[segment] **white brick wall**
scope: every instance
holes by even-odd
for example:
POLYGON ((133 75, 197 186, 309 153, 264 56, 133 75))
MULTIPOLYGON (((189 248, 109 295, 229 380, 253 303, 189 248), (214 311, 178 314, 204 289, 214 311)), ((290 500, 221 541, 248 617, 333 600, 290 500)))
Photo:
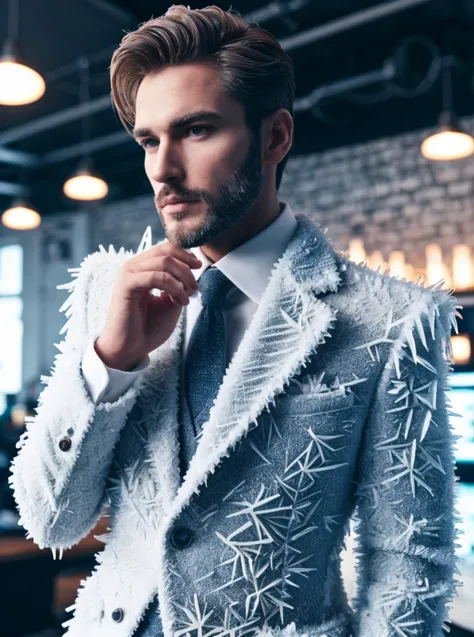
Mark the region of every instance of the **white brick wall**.
MULTIPOLYGON (((402 249, 411 263, 418 268, 424 267, 424 246, 433 241, 441 243, 446 260, 450 259, 452 245, 465 242, 474 249, 474 157, 450 162, 436 162, 425 159, 420 152, 421 141, 433 130, 424 130, 328 151, 289 159, 280 188, 280 197, 290 202, 295 212, 304 213, 328 229, 328 234, 338 249, 347 250, 352 228, 357 225, 361 228, 366 251, 381 250, 386 260, 391 250, 402 249)), ((474 118, 465 118, 461 123, 466 130, 474 135, 474 118)))

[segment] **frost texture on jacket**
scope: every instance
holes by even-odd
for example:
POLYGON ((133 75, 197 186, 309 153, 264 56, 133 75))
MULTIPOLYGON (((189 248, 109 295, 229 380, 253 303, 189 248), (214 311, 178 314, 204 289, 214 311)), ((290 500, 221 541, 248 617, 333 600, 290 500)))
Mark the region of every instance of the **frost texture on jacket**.
MULTIPOLYGON (((10 480, 24 529, 39 546, 61 552, 85 537, 96 524, 105 503, 110 503, 110 526, 91 576, 81 582, 72 619, 65 623, 68 637, 130 637, 157 591, 165 637, 216 637, 220 635, 262 637, 441 637, 456 587, 455 524, 461 518, 456 511, 454 436, 449 420, 448 375, 451 370, 450 329, 456 326, 456 299, 438 285, 428 288, 376 272, 336 252, 322 230, 303 215, 297 215, 297 230, 273 270, 263 298, 226 372, 183 483, 180 479, 178 459, 178 383, 184 311, 170 339, 150 354, 150 367, 117 402, 95 405, 88 394, 81 372, 81 360, 89 339, 98 337, 103 329, 116 271, 134 252, 102 248, 86 258, 65 287, 71 292, 63 308, 68 320, 61 333, 66 332, 37 409, 19 443, 19 452, 12 463, 10 480), (339 557, 351 516, 356 523, 357 594, 350 607, 341 578, 339 557), (170 540, 175 525, 190 528, 195 540, 186 548, 176 548, 170 540), (63 452, 58 442, 67 435, 73 445, 63 452)), ((151 237, 147 234, 137 251, 150 247, 151 237)))

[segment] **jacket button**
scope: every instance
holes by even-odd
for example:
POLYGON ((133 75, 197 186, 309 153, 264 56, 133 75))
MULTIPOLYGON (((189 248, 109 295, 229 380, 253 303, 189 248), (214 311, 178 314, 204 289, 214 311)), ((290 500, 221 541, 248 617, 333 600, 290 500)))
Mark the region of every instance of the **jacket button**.
POLYGON ((124 613, 122 608, 116 608, 112 613, 112 620, 118 623, 122 621, 123 619, 124 613))
POLYGON ((71 447, 71 439, 68 437, 64 437, 60 440, 59 444, 59 448, 63 451, 68 451, 71 447))
POLYGON ((193 540, 193 535, 192 531, 188 528, 183 526, 178 526, 173 529, 170 539, 172 544, 176 548, 185 548, 191 544, 193 540))

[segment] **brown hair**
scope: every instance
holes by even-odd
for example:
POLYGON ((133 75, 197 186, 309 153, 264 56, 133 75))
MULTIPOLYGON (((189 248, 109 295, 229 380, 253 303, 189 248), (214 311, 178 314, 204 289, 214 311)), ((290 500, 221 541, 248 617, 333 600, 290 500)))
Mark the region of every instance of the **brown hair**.
MULTIPOLYGON (((172 5, 162 17, 152 19, 140 25, 138 29, 125 35, 112 57, 110 69, 112 99, 122 123, 130 134, 135 124, 135 101, 139 85, 145 76, 164 67, 192 61, 208 61, 216 64, 220 71, 220 80, 226 94, 243 104, 247 126, 253 135, 259 134, 263 117, 281 108, 287 109, 292 116, 295 91, 293 64, 274 36, 254 23, 245 24, 240 14, 232 10, 224 10, 214 5, 201 9, 191 9, 183 5, 172 5)), ((279 188, 284 167, 288 158, 289 152, 277 166, 275 188, 279 188)))

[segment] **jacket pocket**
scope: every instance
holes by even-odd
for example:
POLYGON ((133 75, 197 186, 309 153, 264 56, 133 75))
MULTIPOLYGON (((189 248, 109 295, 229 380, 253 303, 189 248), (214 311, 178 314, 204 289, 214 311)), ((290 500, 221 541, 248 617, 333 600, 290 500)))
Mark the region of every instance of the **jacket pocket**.
POLYGON ((277 412, 283 414, 291 414, 292 412, 296 415, 303 413, 312 414, 326 413, 342 411, 351 407, 354 405, 355 396, 353 392, 342 393, 338 391, 331 392, 317 393, 305 392, 294 394, 282 394, 276 398, 275 405, 277 412))

